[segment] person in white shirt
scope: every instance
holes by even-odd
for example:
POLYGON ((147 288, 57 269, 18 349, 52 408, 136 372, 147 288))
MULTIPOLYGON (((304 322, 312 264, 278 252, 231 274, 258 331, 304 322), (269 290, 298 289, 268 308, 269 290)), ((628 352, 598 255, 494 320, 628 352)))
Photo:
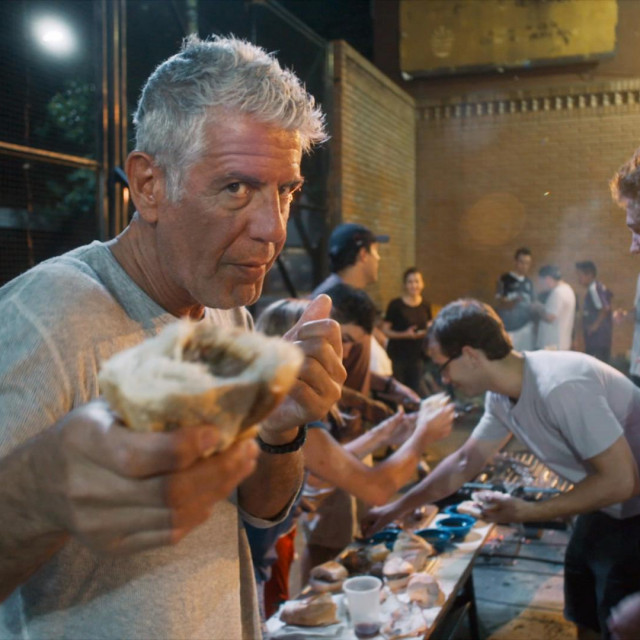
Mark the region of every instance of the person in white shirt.
POLYGON ((575 316, 576 304, 575 294, 571 286, 562 280, 559 268, 553 265, 545 265, 539 271, 539 289, 543 292, 549 292, 545 302, 534 305, 534 310, 539 318, 536 346, 539 349, 550 349, 567 350, 571 349, 575 316))

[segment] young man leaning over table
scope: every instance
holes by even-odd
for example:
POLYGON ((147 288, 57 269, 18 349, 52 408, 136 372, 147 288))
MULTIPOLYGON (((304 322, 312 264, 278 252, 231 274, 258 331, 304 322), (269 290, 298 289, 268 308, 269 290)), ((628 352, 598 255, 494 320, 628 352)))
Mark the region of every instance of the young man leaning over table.
POLYGON ((456 301, 446 306, 435 319, 429 335, 429 352, 435 363, 440 365, 443 379, 470 396, 486 392, 485 413, 465 444, 440 463, 435 470, 399 500, 371 511, 361 524, 367 536, 410 510, 448 496, 477 476, 484 466, 513 434, 531 449, 551 469, 574 484, 571 491, 543 502, 527 502, 502 493, 494 496, 484 509, 485 520, 499 522, 541 521, 578 514, 565 558, 565 616, 577 624, 580 638, 609 637, 606 622, 611 608, 627 595, 640 589, 640 507, 638 465, 640 454, 640 389, 616 370, 590 356, 574 352, 539 351, 523 353, 514 351, 498 315, 484 303, 469 299, 456 301))
POLYGON ((284 518, 301 485, 304 424, 324 416, 339 397, 345 376, 339 327, 329 316, 331 305, 327 296, 315 301, 288 336, 303 348, 304 363, 291 393, 260 427, 260 441, 243 441, 207 458, 220 436, 215 424, 163 433, 142 433, 126 430, 98 395, 97 375, 100 362, 148 337, 183 315, 208 324, 252 328, 245 306, 259 299, 265 275, 284 246, 291 199, 303 182, 300 167, 302 153, 324 139, 323 117, 297 78, 262 49, 230 37, 202 41, 193 36, 186 40, 181 52, 161 64, 148 79, 135 114, 136 147, 125 164, 136 213, 126 230, 110 243, 95 242, 37 266, 0 289, 0 602, 0 638, 133 639, 164 638, 253 639, 261 637, 248 547, 240 518, 267 527, 284 518))

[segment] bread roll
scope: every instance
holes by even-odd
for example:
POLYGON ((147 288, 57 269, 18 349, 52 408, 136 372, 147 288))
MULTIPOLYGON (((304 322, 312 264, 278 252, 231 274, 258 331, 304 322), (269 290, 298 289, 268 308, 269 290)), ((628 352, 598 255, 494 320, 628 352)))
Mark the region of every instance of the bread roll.
POLYGON ((392 591, 398 591, 406 587, 410 575, 416 571, 413 564, 404 559, 399 553, 392 552, 387 558, 383 567, 383 575, 387 584, 392 591))
POLYGON ((384 543, 380 543, 367 548, 367 556, 369 560, 373 563, 382 562, 386 559, 390 552, 386 545, 384 543))
POLYGON ((286 602, 283 607, 280 613, 280 617, 281 621, 291 625, 308 626, 326 626, 338 622, 336 615, 337 607, 330 594, 326 593, 307 598, 303 600, 286 602))
POLYGON ((414 573, 409 578, 407 586, 407 594, 410 601, 415 602, 424 607, 434 607, 438 602, 440 594, 440 588, 435 578, 427 573, 414 573))
POLYGON ((348 577, 348 571, 343 565, 335 561, 329 561, 313 568, 310 573, 309 584, 313 590, 318 592, 337 591, 341 589, 343 581, 348 577))
POLYGON ((102 393, 127 426, 138 431, 166 431, 178 428, 214 424, 222 431, 218 450, 225 449, 248 429, 266 417, 286 395, 294 383, 303 360, 302 351, 296 346, 280 338, 183 319, 168 326, 158 335, 115 355, 102 365, 99 380, 102 393))
POLYGON ((483 515, 482 504, 473 500, 467 500, 460 503, 456 506, 457 513, 465 515, 469 515, 475 518, 480 519, 483 515))
POLYGON ((403 531, 398 536, 394 544, 393 551, 401 555, 403 559, 409 561, 414 567, 415 571, 421 571, 426 564, 428 557, 435 554, 435 550, 432 545, 422 538, 414 534, 403 531))
POLYGON ((483 489, 472 493, 471 497, 474 502, 478 503, 481 507, 486 508, 490 508, 492 504, 492 500, 495 498, 501 498, 506 495, 500 491, 491 490, 487 489, 483 489))

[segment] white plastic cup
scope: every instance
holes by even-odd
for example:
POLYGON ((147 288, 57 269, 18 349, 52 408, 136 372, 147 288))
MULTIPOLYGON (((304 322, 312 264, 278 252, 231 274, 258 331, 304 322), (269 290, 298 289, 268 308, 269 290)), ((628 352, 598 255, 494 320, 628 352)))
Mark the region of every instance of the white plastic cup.
POLYGON ((342 587, 347 599, 347 604, 351 620, 354 627, 361 624, 371 623, 380 624, 380 593, 382 586, 382 581, 378 578, 374 576, 357 576, 345 580, 342 587))

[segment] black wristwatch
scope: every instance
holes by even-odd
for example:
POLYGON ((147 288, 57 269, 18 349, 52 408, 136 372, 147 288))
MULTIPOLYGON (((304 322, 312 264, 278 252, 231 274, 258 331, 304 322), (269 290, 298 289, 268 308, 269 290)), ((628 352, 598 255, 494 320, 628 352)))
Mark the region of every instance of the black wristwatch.
POLYGON ((307 424, 298 427, 298 433, 294 440, 288 443, 280 445, 274 445, 267 443, 258 436, 256 439, 261 450, 267 453, 274 454, 285 454, 298 451, 304 444, 306 440, 307 430, 307 424))

